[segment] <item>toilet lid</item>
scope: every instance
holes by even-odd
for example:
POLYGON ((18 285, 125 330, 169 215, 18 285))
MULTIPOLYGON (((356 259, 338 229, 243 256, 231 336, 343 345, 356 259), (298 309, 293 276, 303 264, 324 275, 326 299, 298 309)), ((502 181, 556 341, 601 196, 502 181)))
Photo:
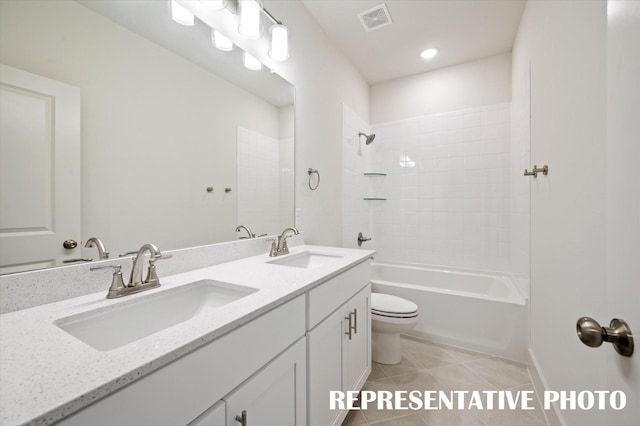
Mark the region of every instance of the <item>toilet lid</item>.
POLYGON ((371 307, 372 313, 387 316, 403 316, 409 314, 417 314, 418 308, 415 303, 399 297, 391 295, 379 293, 371 293, 371 307))

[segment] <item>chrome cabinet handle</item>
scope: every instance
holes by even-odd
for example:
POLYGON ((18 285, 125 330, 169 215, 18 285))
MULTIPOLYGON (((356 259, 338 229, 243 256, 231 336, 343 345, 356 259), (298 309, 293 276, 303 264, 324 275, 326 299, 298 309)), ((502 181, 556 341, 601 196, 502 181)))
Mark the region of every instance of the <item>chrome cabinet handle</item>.
POLYGON ((246 410, 243 410, 241 414, 241 416, 236 416, 235 420, 240 423, 241 423, 242 426, 246 426, 248 425, 247 420, 247 414, 246 410))
POLYGON ((604 342, 608 342, 613 344, 615 350, 621 355, 627 357, 631 357, 634 351, 634 346, 633 337, 629 326, 624 320, 618 319, 612 319, 609 327, 603 327, 595 320, 589 317, 582 317, 577 322, 576 327, 576 331, 579 338, 584 344, 590 347, 599 347, 604 342))
POLYGON ((353 314, 354 318, 354 324, 353 326, 354 334, 357 334, 357 309, 354 308, 353 314))
POLYGON ((349 340, 352 340, 352 332, 353 328, 352 323, 352 312, 349 312, 348 316, 344 318, 348 320, 348 331, 344 334, 349 336, 349 340))

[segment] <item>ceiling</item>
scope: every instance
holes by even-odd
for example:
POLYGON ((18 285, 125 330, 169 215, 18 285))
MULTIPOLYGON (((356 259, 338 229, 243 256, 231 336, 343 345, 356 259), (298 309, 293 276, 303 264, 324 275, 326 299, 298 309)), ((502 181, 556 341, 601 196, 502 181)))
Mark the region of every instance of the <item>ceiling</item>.
POLYGON ((511 51, 516 35, 526 0, 301 0, 326 33, 347 56, 369 84, 375 84, 389 80, 429 71, 493 55, 511 51), (357 15, 382 3, 386 4, 394 24, 366 32, 357 15), (421 59, 420 52, 433 46, 439 50, 439 54, 431 60, 421 59))

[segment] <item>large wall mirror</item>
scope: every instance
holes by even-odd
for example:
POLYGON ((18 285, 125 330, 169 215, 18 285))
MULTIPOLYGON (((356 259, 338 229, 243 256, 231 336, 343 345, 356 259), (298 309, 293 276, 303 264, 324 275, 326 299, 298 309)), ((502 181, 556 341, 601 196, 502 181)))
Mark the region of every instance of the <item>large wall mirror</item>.
POLYGON ((89 237, 99 237, 114 258, 152 241, 163 251, 227 241, 247 236, 235 231, 237 225, 248 225, 255 234, 274 234, 293 224, 294 208, 294 87, 268 68, 256 72, 243 68, 239 49, 222 53, 211 45, 210 28, 201 22, 194 27, 183 27, 170 20, 166 1, 139 1, 1 0, 0 5, 0 63, 7 66, 0 77, 9 79, 10 70, 21 71, 79 89, 79 152, 63 158, 55 153, 64 140, 57 132, 69 130, 57 121, 66 114, 55 96, 29 89, 17 89, 12 82, 2 81, 2 114, 25 122, 30 113, 12 109, 15 104, 36 105, 35 124, 28 123, 26 133, 37 134, 26 143, 15 137, 15 129, 2 119, 0 231, 2 274, 59 265, 65 260, 99 258, 96 248, 83 247, 89 237), (62 188, 54 172, 74 176, 74 160, 78 165, 79 182, 62 188), (55 221, 70 217, 77 230, 66 231, 55 221), (76 249, 63 248, 64 240, 76 240, 76 249))

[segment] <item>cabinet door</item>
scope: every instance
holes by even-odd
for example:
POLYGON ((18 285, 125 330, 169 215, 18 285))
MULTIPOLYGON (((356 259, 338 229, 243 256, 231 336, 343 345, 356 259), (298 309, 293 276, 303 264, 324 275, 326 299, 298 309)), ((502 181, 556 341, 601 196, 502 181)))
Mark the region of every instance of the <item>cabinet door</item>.
POLYGON ((329 403, 330 391, 342 391, 342 353, 346 328, 344 307, 341 307, 307 334, 308 360, 308 385, 309 391, 308 395, 309 425, 327 426, 339 424, 343 416, 341 410, 329 410, 329 403))
POLYGON ((226 419, 225 418, 225 405, 224 401, 220 401, 214 405, 193 421, 187 426, 225 426, 226 419))
POLYGON ((346 343, 344 346, 343 368, 345 373, 344 376, 343 389, 346 391, 359 391, 364 384, 371 370, 371 342, 370 289, 369 285, 346 303, 346 316, 351 315, 352 326, 351 339, 345 334, 346 343))
POLYGON ((240 425, 236 418, 241 418, 245 411, 246 425, 256 426, 265 425, 292 426, 306 426, 306 354, 305 339, 300 340, 237 388, 225 398, 227 426, 240 425))

